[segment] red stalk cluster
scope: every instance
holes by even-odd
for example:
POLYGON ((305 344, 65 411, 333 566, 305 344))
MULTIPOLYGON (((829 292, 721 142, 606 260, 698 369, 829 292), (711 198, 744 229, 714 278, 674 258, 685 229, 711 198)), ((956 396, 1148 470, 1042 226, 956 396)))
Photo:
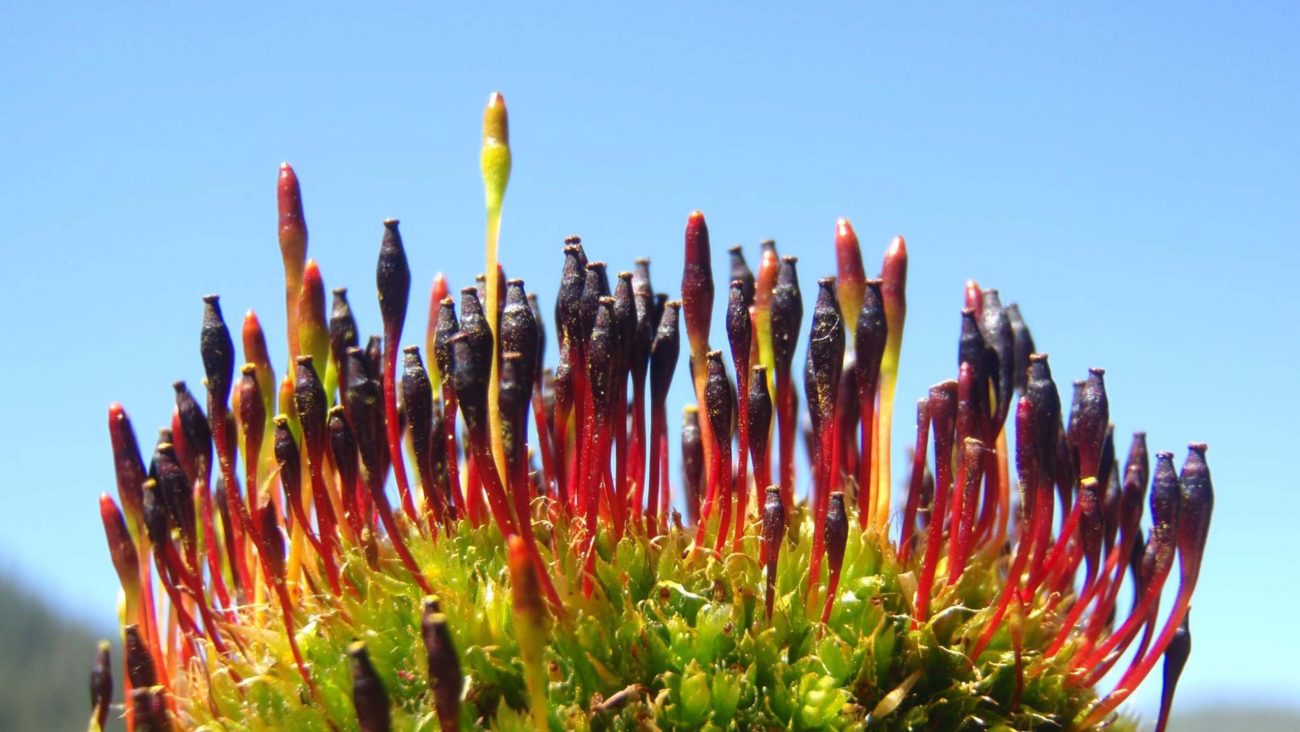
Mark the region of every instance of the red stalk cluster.
MULTIPOLYGON (((478 286, 462 288, 459 316, 443 277, 435 278, 424 345, 399 349, 412 280, 396 220, 385 221, 376 277, 384 333, 362 347, 346 290, 336 289, 327 321, 321 269, 306 259, 306 234, 296 176, 285 165, 278 184, 292 372, 277 384, 259 321, 250 311, 240 332, 245 361, 235 382, 236 350, 215 295, 205 298, 199 342, 207 390, 207 413, 181 381, 175 385, 176 409, 146 468, 126 412, 110 406, 109 421, 121 508, 105 495, 100 507, 114 563, 127 597, 127 677, 133 706, 142 721, 167 702, 165 669, 210 652, 243 653, 227 624, 268 592, 279 603, 295 661, 313 697, 317 690, 294 639, 296 592, 361 595, 346 559, 354 549, 372 566, 399 563, 425 593, 433 589, 406 542, 455 532, 460 521, 494 525, 529 566, 556 617, 566 613, 548 558, 567 550, 581 557, 583 592, 593 592, 598 528, 652 535, 666 531, 672 502, 666 402, 681 350, 680 322, 684 319, 696 402, 684 415, 681 492, 689 521, 697 525, 693 550, 738 551, 756 520, 766 580, 765 613, 772 615, 776 563, 795 509, 794 453, 798 404, 791 371, 804 317, 796 261, 765 241, 757 277, 734 247, 725 317, 734 388, 722 352, 708 347, 714 295, 708 229, 699 211, 687 219, 681 301, 653 292, 647 259, 609 283, 604 263, 589 261, 577 237, 566 240, 555 312, 560 359, 553 374, 544 367, 545 335, 536 297, 497 267, 500 298, 494 333, 478 286), (574 527, 570 546, 543 546, 532 524, 544 515, 574 527), (155 573, 171 602, 165 614, 153 601, 155 573), (386 487, 391 468, 400 505, 394 510, 386 487), (490 415, 490 389, 495 387, 499 415, 490 415), (772 475, 773 437, 780 460, 772 475)), ((917 575, 914 620, 925 623, 935 598, 952 591, 975 561, 1000 557, 1011 535, 1002 591, 990 603, 970 657, 988 651, 1008 618, 1017 650, 1019 619, 1037 605, 1058 612, 1059 630, 1047 653, 1069 665, 1072 683, 1093 684, 1139 641, 1118 688, 1089 714, 1096 723, 1121 702, 1164 655, 1170 696, 1189 643, 1185 623, 1214 502, 1202 445, 1194 445, 1180 476, 1164 452, 1150 477, 1144 436, 1136 435, 1122 474, 1116 462, 1103 371, 1092 369, 1064 420, 1055 383, 1017 308, 971 282, 962 312, 956 379, 937 384, 921 402, 898 544, 898 559, 917 575), (1159 598, 1177 557, 1180 581, 1174 609, 1157 633, 1159 598), (1014 406, 1018 516, 1012 514, 1007 422, 1014 406), (1133 573, 1134 600, 1118 629, 1113 620, 1125 574, 1133 573), (1150 479, 1152 528, 1142 539, 1142 497, 1150 479)), ((806 602, 815 613, 824 562, 829 566, 821 621, 831 618, 855 504, 860 532, 888 538, 890 420, 903 316, 906 250, 899 238, 890 245, 879 280, 867 279, 853 227, 841 219, 836 230, 837 277, 818 280, 803 377, 811 423, 811 552, 806 602)), ((455 673, 445 668, 448 639, 435 608, 426 608, 425 633, 440 715, 450 724, 455 673)), ((368 659, 360 646, 352 654, 357 709, 383 706, 367 697, 368 659)))

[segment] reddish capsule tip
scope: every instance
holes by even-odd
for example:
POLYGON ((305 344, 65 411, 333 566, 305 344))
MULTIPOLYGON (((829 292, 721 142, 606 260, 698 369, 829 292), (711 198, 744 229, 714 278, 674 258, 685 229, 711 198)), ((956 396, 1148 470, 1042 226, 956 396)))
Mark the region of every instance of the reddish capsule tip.
POLYGON ((509 141, 508 122, 508 114, 504 96, 499 92, 493 91, 490 96, 484 112, 483 127, 483 138, 485 143, 491 142, 508 145, 509 141))

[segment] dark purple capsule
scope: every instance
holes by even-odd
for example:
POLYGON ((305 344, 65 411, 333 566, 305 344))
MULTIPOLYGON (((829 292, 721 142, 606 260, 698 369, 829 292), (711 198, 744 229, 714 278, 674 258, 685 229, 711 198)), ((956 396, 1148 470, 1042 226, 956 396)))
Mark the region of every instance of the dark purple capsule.
POLYGON ((384 368, 383 364, 382 347, 383 341, 381 336, 375 335, 371 335, 368 340, 364 350, 364 354, 366 366, 366 372, 370 377, 378 382, 382 380, 384 368))
POLYGON ((706 406, 713 437, 716 442, 729 444, 732 436, 734 393, 726 373, 721 351, 708 351, 705 396, 706 406))
POLYGON ((1190 609, 1164 652, 1162 698, 1155 732, 1164 732, 1167 728, 1169 715, 1172 705, 1178 681, 1191 653, 1190 609))
POLYGON ((994 383, 996 395, 993 426, 995 430, 1000 429, 1008 416, 1016 383, 1015 338, 1011 323, 1006 311, 1001 305, 998 291, 994 288, 982 292, 982 309, 979 315, 979 328, 986 344, 996 356, 996 362, 994 383))
POLYGON ((765 495, 762 524, 762 563, 766 569, 765 616, 770 620, 773 609, 776 579, 776 572, 781 546, 785 538, 787 518, 779 486, 767 486, 765 495))
POLYGON ((345 517, 355 532, 359 533, 362 523, 357 515, 355 493, 359 476, 359 454, 355 437, 346 419, 342 406, 335 406, 329 411, 327 425, 331 455, 342 489, 345 517))
POLYGON ((820 431, 833 417, 838 394, 845 349, 844 323, 837 299, 835 277, 825 277, 818 280, 818 293, 813 312, 808 352, 811 378, 805 387, 815 430, 820 431))
POLYGON ((1039 450, 1038 466, 1045 476, 1054 476, 1057 472, 1057 440, 1060 430, 1061 412, 1059 394, 1052 377, 1046 354, 1034 354, 1029 357, 1028 379, 1025 392, 1034 407, 1036 432, 1035 441, 1039 450))
POLYGON ((1207 447, 1204 443, 1192 443, 1180 475, 1181 488, 1178 539, 1179 552, 1191 576, 1195 577, 1199 571, 1200 562, 1208 534, 1214 500, 1211 476, 1204 457, 1207 447))
POLYGON ((510 476, 515 475, 518 464, 526 455, 526 444, 524 443, 525 421, 533 387, 531 367, 526 364, 521 354, 513 351, 503 352, 500 368, 498 407, 502 418, 502 428, 510 476))
POLYGON ((1108 399, 1104 382, 1104 371, 1099 368, 1090 368, 1088 377, 1078 392, 1078 406, 1077 415, 1072 413, 1070 436, 1078 455, 1080 475, 1084 477, 1099 477, 1103 446, 1109 423, 1108 399))
POLYGON ((110 655, 110 644, 106 641, 100 641, 90 675, 89 686, 92 713, 98 727, 101 731, 106 723, 113 692, 113 680, 110 655))
POLYGON ((1078 532, 1084 557, 1091 568, 1095 571, 1103 543, 1104 529, 1102 488, 1094 477, 1086 477, 1080 483, 1078 493, 1081 514, 1078 532))
POLYGON ((259 526, 258 537, 260 541, 259 553, 269 565, 272 577, 278 582, 284 581, 285 573, 286 549, 284 537, 281 533, 277 510, 274 502, 267 500, 257 509, 254 520, 259 526))
POLYGON ((961 314, 961 332, 959 342, 959 353, 958 366, 969 363, 973 371, 974 387, 972 395, 973 405, 981 422, 990 413, 988 391, 995 370, 996 356, 986 343, 980 331, 975 311, 965 308, 961 314))
POLYGON ((487 403, 488 378, 491 360, 491 342, 487 341, 485 350, 483 341, 463 330, 451 339, 453 347, 453 388, 470 434, 476 439, 486 436, 488 426, 487 403))
POLYGON ((356 439, 361 459, 370 481, 385 471, 388 453, 381 388, 378 380, 369 374, 365 354, 358 348, 350 348, 347 354, 348 362, 345 406, 349 422, 356 439))
POLYGON ((212 433, 206 416, 184 381, 178 381, 173 384, 176 400, 176 407, 182 433, 184 452, 177 451, 182 466, 192 481, 202 478, 206 481, 210 473, 213 452, 212 433))
POLYGON ((615 365, 616 375, 622 378, 631 364, 633 352, 636 346, 637 315, 631 280, 632 276, 630 272, 618 272, 613 297, 611 328, 615 338, 615 365))
POLYGON ((170 539, 170 533, 169 529, 170 519, 164 496, 155 478, 149 477, 142 483, 142 517, 145 529, 150 542, 155 548, 162 548, 170 539))
POLYGON ((704 454, 702 437, 700 428, 698 408, 689 404, 683 411, 683 423, 681 435, 683 489, 688 521, 692 525, 697 524, 698 520, 705 476, 704 454))
POLYGON ((209 411, 213 411, 215 405, 225 406, 229 399, 233 376, 235 353, 232 337, 223 319, 218 296, 214 294, 205 296, 203 321, 200 334, 200 351, 203 363, 209 396, 209 411))
POLYGON ((362 732, 390 732, 391 722, 388 696, 382 681, 374 667, 364 642, 358 641, 350 645, 347 650, 352 681, 352 697, 359 727, 362 732))
POLYGON ((555 317, 561 343, 571 341, 582 342, 581 315, 585 277, 586 257, 577 236, 567 238, 563 250, 564 260, 555 308, 555 317))
POLYGON ((1022 317, 1017 304, 1012 303, 1005 308, 1005 312, 1010 325, 1013 339, 1013 353, 1012 358, 1014 373, 1013 379, 1016 389, 1023 393, 1027 387, 1028 379, 1029 358, 1036 350, 1032 336, 1022 317))
MULTIPOLYGON (((194 501, 194 493, 191 489, 191 485, 179 463, 174 446, 169 443, 162 443, 157 446, 155 457, 158 474, 157 487, 168 522, 168 526, 179 530, 187 551, 191 551, 196 545, 196 519, 194 501)), ((162 546, 164 541, 155 541, 155 545, 162 546)), ((146 507, 148 502, 146 495, 146 507)))
POLYGON ((432 495, 431 470, 433 447, 433 403, 432 382, 421 358, 419 348, 413 345, 403 349, 403 375, 400 386, 407 427, 412 453, 427 497, 432 495))
POLYGON ((1122 516, 1122 501, 1123 491, 1118 466, 1114 464, 1107 472, 1108 479, 1102 500, 1102 509, 1104 532, 1104 552, 1108 555, 1113 547, 1119 532, 1122 516))
POLYGON ((456 650, 451 635, 446 616, 441 613, 436 600, 426 597, 421 622, 421 628, 426 654, 428 681, 432 692, 441 729, 447 732, 457 732, 460 728, 460 710, 464 679, 456 650))
POLYGON ((742 301, 747 310, 754 303, 756 287, 755 275, 745 259, 741 245, 735 245, 728 250, 730 258, 730 272, 729 279, 734 282, 739 281, 741 286, 742 301))
POLYGON ((130 710, 131 724, 136 732, 169 732, 173 729, 167 707, 166 690, 164 686, 149 686, 151 687, 133 688, 130 693, 130 710))
MULTIPOLYGON (((666 293, 656 293, 652 301, 651 320, 651 328, 656 332, 659 325, 661 323, 666 306, 670 299, 666 293)), ((653 332, 652 334, 652 343, 653 341, 653 332)))
POLYGON ((157 684, 157 675, 152 656, 148 647, 141 635, 138 625, 130 624, 123 627, 123 652, 125 659, 126 674, 132 688, 150 687, 157 684))
POLYGON ((797 347, 803 318, 803 308, 797 273, 797 256, 783 256, 781 260, 776 283, 772 291, 770 316, 772 345, 777 373, 788 373, 797 347))
POLYGON ((653 403, 662 403, 666 399, 680 354, 679 301, 669 301, 665 305, 655 336, 651 352, 650 379, 653 403))
POLYGON ((607 414, 613 395, 615 337, 613 331, 613 297, 600 297, 595 311, 587 340, 586 353, 587 377, 597 415, 607 414))
POLYGON ((312 356, 302 355, 295 360, 295 377, 294 402, 302 429, 302 435, 310 456, 317 460, 325 448, 327 438, 326 425, 328 402, 324 387, 319 377, 312 356))
POLYGON ((605 263, 597 261, 586 264, 583 289, 580 301, 579 323, 581 330, 577 337, 585 343, 591 332, 602 298, 611 295, 607 276, 605 263))
POLYGON ((435 328, 434 347, 434 358, 437 364, 439 373, 443 375, 444 382, 448 382, 454 369, 453 362, 453 350, 450 344, 450 339, 459 332, 459 322, 456 315, 454 299, 448 297, 443 299, 441 303, 435 328))
POLYGON ((648 259, 640 258, 636 262, 632 278, 633 301, 636 315, 635 329, 631 354, 631 370, 638 380, 642 379, 647 368, 657 325, 655 299, 650 280, 648 259))
MULTIPOLYGON (((1108 424, 1103 437, 1101 450, 1098 460, 1097 478, 1099 485, 1108 486, 1117 471, 1116 464, 1114 441, 1114 425, 1108 424)), ((1117 483, 1119 476, 1115 476, 1117 483)))
POLYGON ((381 316, 386 334, 390 331, 400 333, 407 311, 411 281, 411 274, 396 218, 383 221, 384 230, 377 265, 376 278, 381 316))
MULTIPOLYGON (((749 423, 749 450, 756 459, 766 459, 773 411, 773 404, 769 393, 766 367, 760 364, 752 367, 746 404, 749 423)), ((756 480, 767 476, 759 476, 756 472, 756 480)))
POLYGON ((512 279, 507 282, 504 300, 505 304, 500 323, 500 343, 502 352, 513 352, 519 355, 523 375, 531 387, 539 372, 541 357, 541 337, 540 326, 531 307, 524 289, 524 281, 520 279, 512 279))
POLYGON ((1125 480, 1131 472, 1136 471, 1136 478, 1144 490, 1149 478, 1150 465, 1146 441, 1146 434, 1142 432, 1134 432, 1125 464, 1125 480))
MULTIPOLYGON (((466 287, 461 290, 461 301, 459 331, 465 338, 486 367, 490 363, 494 349, 494 335, 487 322, 481 300, 476 289, 472 287, 466 287)), ((487 371, 483 377, 487 379, 487 371)), ((459 367, 453 366, 453 370, 459 367)))
POLYGON ((828 508, 824 524, 824 537, 827 560, 832 576, 838 573, 843 564, 847 542, 849 525, 845 503, 844 494, 838 491, 831 493, 828 508))
POLYGON ((867 280, 864 291, 863 302, 856 322, 854 343, 856 376, 860 388, 869 388, 874 394, 887 341, 888 329, 883 300, 881 280, 867 280))
POLYGON ((751 274, 750 291, 746 296, 744 282, 739 279, 733 279, 730 284, 726 316, 726 331, 734 368, 739 376, 741 369, 747 369, 749 364, 753 330, 749 310, 753 295, 753 283, 751 274))
POLYGON ((302 468, 299 450, 290 428, 288 419, 283 415, 277 415, 274 419, 274 430, 273 453, 279 468, 279 476, 285 495, 296 515, 301 516, 304 509, 301 492, 302 480, 302 468))
POLYGON ((536 370, 534 378, 537 383, 541 382, 543 373, 547 343, 546 329, 540 308, 540 304, 536 293, 529 292, 527 296, 527 303, 537 330, 537 349, 536 370))
POLYGON ((264 435, 266 417, 265 406, 256 374, 257 370, 254 364, 249 363, 242 367, 239 388, 239 418, 244 430, 246 445, 260 445, 264 435))
POLYGON ((359 334, 357 324, 348 300, 346 288, 335 288, 332 292, 333 297, 328 327, 330 353, 340 371, 339 382, 346 383, 345 371, 347 364, 346 355, 348 349, 359 345, 359 334))
POLYGON ((1156 454, 1156 464, 1149 498, 1152 524, 1149 550, 1155 558, 1157 574, 1163 574, 1172 561, 1179 534, 1181 499, 1181 489, 1180 482, 1174 467, 1172 453, 1161 451, 1156 454))

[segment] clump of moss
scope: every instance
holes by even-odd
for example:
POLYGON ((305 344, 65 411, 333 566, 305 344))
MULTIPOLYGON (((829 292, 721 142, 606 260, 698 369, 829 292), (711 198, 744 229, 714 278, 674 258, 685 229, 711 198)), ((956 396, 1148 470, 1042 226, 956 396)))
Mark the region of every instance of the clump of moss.
MULTIPOLYGON (((483 171, 488 208, 486 277, 461 291, 458 311, 441 274, 434 281, 425 346, 398 350, 412 282, 397 221, 385 222, 376 276, 384 333, 363 346, 344 290, 336 290, 328 317, 321 269, 306 258, 307 234, 296 174, 283 165, 278 192, 291 369, 277 385, 262 328, 251 312, 241 330, 244 364, 236 378, 235 345, 215 296, 206 297, 200 343, 207 409, 179 382, 176 412, 146 465, 124 409, 109 408, 120 504, 103 495, 100 508, 121 587, 128 724, 134 729, 755 729, 1054 729, 1133 726, 1113 711, 1164 657, 1167 707, 1190 646, 1186 620, 1213 505, 1204 445, 1194 444, 1179 474, 1164 451, 1152 471, 1141 432, 1120 469, 1102 371, 1092 370, 1066 409, 1017 309, 972 283, 966 288, 957 379, 938 384, 921 400, 903 507, 893 511, 890 463, 894 399, 905 316, 907 245, 891 241, 878 280, 867 279, 856 235, 845 219, 836 226, 837 276, 820 279, 808 327, 803 372, 811 489, 807 502, 794 500, 799 401, 792 364, 805 320, 796 261, 764 242, 757 274, 733 248, 725 319, 732 371, 709 342, 715 290, 707 225, 698 211, 688 218, 680 300, 654 292, 646 259, 614 279, 572 238, 565 243, 554 323, 562 357, 553 372, 543 364, 546 334, 536 298, 497 265, 497 231, 511 164, 504 101, 494 94, 485 113, 483 171), (682 320, 696 401, 685 413, 679 477, 671 472, 664 400, 679 360, 682 320), (1177 558, 1179 587, 1174 607, 1162 623, 1156 613, 1177 558), (1096 682, 1123 658, 1130 662, 1116 689, 1099 699, 1096 682), (1141 525, 1150 484, 1150 531, 1141 525), (1118 601, 1128 576, 1132 600, 1118 601)), ((92 680, 93 727, 103 723, 112 687, 103 655, 92 680)))

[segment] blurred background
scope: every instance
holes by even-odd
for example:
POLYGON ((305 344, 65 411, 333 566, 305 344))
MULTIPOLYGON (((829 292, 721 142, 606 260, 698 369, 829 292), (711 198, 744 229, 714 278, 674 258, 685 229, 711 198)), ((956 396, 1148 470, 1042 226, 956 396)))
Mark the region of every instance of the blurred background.
MULTIPOLYGON (((660 2, 654 14, 606 6, 452 8, 179 4, 150 8, 7 1, 0 6, 0 385, 0 730, 84 729, 94 638, 116 634, 116 585, 95 505, 99 492, 114 490, 105 408, 122 401, 145 442, 169 419, 174 379, 201 384, 198 339, 202 294, 219 291, 229 320, 255 308, 272 337, 283 332, 282 270, 275 235, 276 165, 289 159, 301 177, 311 242, 329 287, 347 285, 364 331, 378 331, 373 274, 383 218, 400 217, 416 283, 414 304, 439 270, 458 288, 483 267, 483 205, 478 163, 480 113, 490 91, 501 90, 509 103, 514 166, 502 233, 502 262, 552 309, 564 235, 580 233, 590 255, 618 270, 649 254, 656 289, 677 293, 685 216, 698 208, 708 217, 720 294, 728 246, 740 243, 753 263, 763 237, 799 257, 808 313, 816 276, 832 273, 835 217, 852 219, 873 275, 890 236, 906 235, 911 258, 896 445, 912 442, 910 401, 955 372, 962 285, 970 277, 1019 305, 1062 385, 1104 365, 1118 437, 1146 429, 1153 449, 1183 454, 1187 441, 1207 441, 1218 501, 1192 619, 1194 651, 1179 689, 1177 729, 1298 729, 1295 476, 1287 479, 1300 367, 1296 279, 1300 272, 1300 55, 1297 5, 1259 3, 1219 10, 1183 4, 1096 4, 1080 10, 1028 3, 866 9, 853 4, 800 8, 754 4, 744 12, 660 2)), ((1159 702, 1158 671, 1129 704, 1149 720, 1159 702)), ((423 339, 425 309, 412 304, 407 339, 423 339)), ((669 409, 677 414, 690 397, 679 375, 669 409)))

